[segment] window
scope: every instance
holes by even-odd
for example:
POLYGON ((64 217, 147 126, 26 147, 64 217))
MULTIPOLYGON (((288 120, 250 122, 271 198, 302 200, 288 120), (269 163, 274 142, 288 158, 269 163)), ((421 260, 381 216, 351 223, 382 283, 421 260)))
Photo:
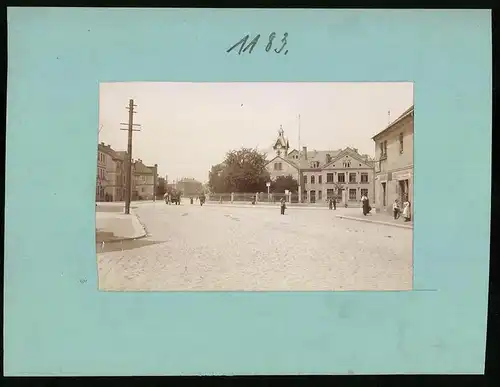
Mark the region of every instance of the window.
POLYGON ((361 191, 361 196, 365 196, 368 197, 368 189, 363 188, 359 191, 361 191))
POLYGON ((315 184, 315 177, 316 176, 312 175, 310 181, 311 179, 311 184, 315 184))
POLYGON ((351 164, 349 160, 345 160, 343 163, 343 167, 345 168, 349 168, 351 164))
POLYGON ((327 198, 333 198, 334 196, 334 189, 327 189, 327 198))
POLYGON ((345 174, 343 173, 338 173, 338 182, 341 183, 345 183, 345 174))
POLYGON ((356 173, 349 173, 349 183, 356 183, 356 173))
POLYGON ((327 183, 333 183, 334 181, 334 174, 332 173, 327 173, 327 183))
POLYGON ((349 200, 356 200, 356 196, 357 190, 355 189, 349 189, 349 200))
POLYGON ((304 184, 307 184, 307 175, 305 175, 303 176, 304 184))
POLYGON ((319 161, 315 161, 311 162, 311 167, 314 168, 319 168, 319 161))
POLYGON ((361 173, 361 183, 368 183, 368 173, 361 173))
POLYGON ((274 170, 277 171, 281 171, 282 169, 282 164, 281 162, 278 162, 274 163, 274 170))
POLYGON ((401 155, 403 152, 404 147, 403 140, 404 142, 403 137, 403 133, 400 133, 399 138, 399 149, 400 147, 399 151, 401 155))
POLYGON ((318 191, 318 200, 321 201, 322 199, 322 191, 320 191, 322 190, 318 191))
POLYGON ((387 141, 384 141, 380 143, 380 157, 383 158, 387 157, 387 141))
POLYGON ((321 184, 322 184, 322 175, 319 175, 318 178, 318 183, 321 184))

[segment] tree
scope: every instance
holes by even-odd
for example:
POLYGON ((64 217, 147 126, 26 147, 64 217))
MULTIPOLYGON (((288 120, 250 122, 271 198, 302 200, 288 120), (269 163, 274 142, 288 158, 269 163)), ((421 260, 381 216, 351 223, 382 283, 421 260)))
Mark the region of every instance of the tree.
POLYGON ((292 192, 297 192, 298 190, 298 180, 294 179, 292 175, 287 175, 289 176, 278 176, 275 180, 271 182, 270 192, 275 193, 284 193, 286 189, 292 192))
POLYGON ((266 191, 266 183, 271 178, 265 167, 267 163, 265 154, 261 153, 255 149, 249 148, 242 148, 238 150, 232 150, 227 153, 224 161, 220 164, 213 166, 209 174, 209 186, 212 192, 216 193, 231 192, 239 193, 246 192, 262 192, 266 191))
POLYGON ((225 167, 223 162, 212 167, 209 173, 209 180, 207 184, 208 187, 211 193, 220 193, 227 192, 225 183, 224 178, 225 167))
POLYGON ((335 190, 335 196, 338 197, 340 196, 342 191, 344 190, 344 186, 343 184, 339 182, 335 182, 334 184, 335 190))

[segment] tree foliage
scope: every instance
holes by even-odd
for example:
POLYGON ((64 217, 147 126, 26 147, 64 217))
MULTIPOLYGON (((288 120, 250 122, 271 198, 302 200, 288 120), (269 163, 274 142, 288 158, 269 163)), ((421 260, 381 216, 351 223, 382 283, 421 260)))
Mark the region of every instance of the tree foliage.
POLYGON ((210 189, 213 193, 224 193, 233 192, 237 193, 248 192, 262 192, 266 191, 266 183, 271 178, 265 167, 267 163, 265 154, 261 153, 255 149, 249 148, 242 148, 238 150, 232 150, 227 153, 223 162, 212 167, 209 173, 209 180, 208 184, 210 189))
POLYGON ((287 175, 289 176, 278 176, 275 180, 271 182, 270 192, 275 193, 284 193, 286 189, 292 192, 297 192, 298 190, 298 180, 294 179, 292 175, 287 175))

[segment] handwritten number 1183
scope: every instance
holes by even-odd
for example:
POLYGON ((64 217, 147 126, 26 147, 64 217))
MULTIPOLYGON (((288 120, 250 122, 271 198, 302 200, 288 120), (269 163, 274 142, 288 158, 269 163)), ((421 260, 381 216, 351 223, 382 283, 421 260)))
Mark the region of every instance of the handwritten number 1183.
MULTIPOLYGON (((234 49, 239 46, 238 55, 239 55, 248 51, 250 55, 259 41, 261 36, 259 33, 251 42, 247 44, 248 40, 250 36, 248 34, 226 51, 228 53, 234 49)), ((278 49, 273 49, 277 54, 281 53, 287 44, 288 33, 285 32, 281 40, 282 46, 278 49)), ((266 52, 269 52, 272 48, 273 42, 276 37, 276 33, 272 32, 269 36, 267 44, 265 48, 266 52)), ((288 51, 289 50, 285 50, 283 55, 287 55, 288 51)))

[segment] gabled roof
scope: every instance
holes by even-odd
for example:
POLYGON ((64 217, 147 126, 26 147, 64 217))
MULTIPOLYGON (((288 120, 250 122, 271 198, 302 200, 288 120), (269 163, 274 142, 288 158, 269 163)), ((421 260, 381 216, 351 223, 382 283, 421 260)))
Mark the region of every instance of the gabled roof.
POLYGON ((127 152, 125 151, 115 151, 116 158, 120 160, 124 161, 127 155, 127 152))
POLYGON ((293 161, 288 159, 281 156, 275 156, 275 157, 266 163, 266 166, 273 162, 275 162, 276 159, 278 159, 285 162, 295 168, 299 168, 298 167, 293 161))
POLYGON ((391 123, 384 129, 372 137, 372 140, 374 140, 378 137, 385 133, 395 126, 398 123, 407 117, 413 114, 414 112, 414 105, 410 107, 397 118, 396 120, 391 123))
POLYGON ((365 154, 366 155, 361 155, 356 151, 353 149, 349 147, 347 147, 336 155, 331 161, 323 166, 323 168, 325 168, 337 162, 347 155, 368 166, 372 167, 373 159, 369 156, 365 154))
POLYGON ((153 171, 148 167, 141 162, 139 161, 135 161, 134 164, 134 173, 137 174, 153 174, 153 171))

